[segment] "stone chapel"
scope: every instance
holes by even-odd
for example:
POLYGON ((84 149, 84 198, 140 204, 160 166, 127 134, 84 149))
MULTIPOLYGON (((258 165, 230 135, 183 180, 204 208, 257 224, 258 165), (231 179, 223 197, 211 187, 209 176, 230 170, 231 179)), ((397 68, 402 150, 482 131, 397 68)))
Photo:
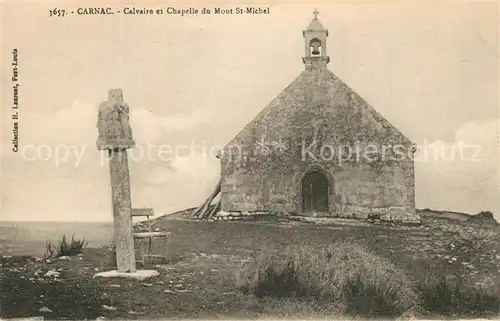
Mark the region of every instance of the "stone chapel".
POLYGON ((328 30, 319 22, 316 10, 313 19, 303 33, 304 43, 303 72, 278 95, 224 147, 219 156, 221 163, 221 212, 259 212, 286 213, 304 215, 365 218, 374 217, 395 221, 412 221, 416 219, 415 204, 414 144, 361 97, 337 77, 327 66, 330 61, 327 50, 328 30))

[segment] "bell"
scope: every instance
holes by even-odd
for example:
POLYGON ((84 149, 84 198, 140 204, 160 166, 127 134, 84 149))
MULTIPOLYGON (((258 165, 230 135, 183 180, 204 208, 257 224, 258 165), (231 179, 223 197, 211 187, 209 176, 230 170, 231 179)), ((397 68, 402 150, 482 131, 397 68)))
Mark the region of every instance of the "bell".
POLYGON ((311 49, 311 54, 314 55, 320 55, 320 49, 321 43, 318 41, 313 41, 310 43, 311 49))

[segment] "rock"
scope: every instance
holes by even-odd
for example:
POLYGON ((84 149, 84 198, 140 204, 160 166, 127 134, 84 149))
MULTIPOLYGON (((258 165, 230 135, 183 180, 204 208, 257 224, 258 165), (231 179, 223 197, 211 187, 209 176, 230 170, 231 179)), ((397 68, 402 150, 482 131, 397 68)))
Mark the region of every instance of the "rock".
POLYGON ((380 220, 385 221, 391 221, 392 219, 391 220, 391 215, 389 214, 383 214, 381 215, 380 216, 380 220))
POLYGON ((62 256, 57 259, 59 260, 70 260, 70 257, 68 256, 62 256))
POLYGON ((106 320, 106 318, 102 316, 100 316, 95 319, 96 320, 106 320))
POLYGON ((2 258, 7 259, 12 258, 12 256, 10 255, 3 255, 2 258))
POLYGON ((137 315, 142 314, 142 312, 138 312, 134 311, 130 310, 132 311, 128 311, 128 314, 137 315))
POLYGON ((102 305, 103 309, 109 311, 115 311, 116 309, 115 307, 104 305, 102 305))
POLYGON ((218 217, 226 217, 232 214, 230 212, 220 211, 216 214, 218 217))
POLYGON ((173 287, 178 288, 183 288, 184 286, 185 285, 178 283, 180 284, 177 284, 173 287))
POLYGON ((364 219, 364 220, 368 219, 369 215, 369 213, 363 212, 358 212, 353 215, 354 218, 360 219, 364 219))
POLYGON ((223 295, 236 295, 237 293, 233 291, 228 291, 230 292, 225 292, 221 294, 223 295))
POLYGON ((163 293, 176 293, 174 291, 167 289, 163 291, 165 292, 163 293))
POLYGON ((348 218, 352 216, 352 214, 351 213, 341 212, 342 213, 338 213, 338 217, 341 218, 348 218))
POLYGON ((143 285, 149 287, 153 286, 153 284, 147 283, 143 283, 143 285))
POLYGON ((112 270, 110 271, 102 272, 94 274, 93 278, 116 278, 116 277, 132 279, 143 281, 149 278, 158 276, 159 272, 155 270, 137 270, 134 272, 120 272, 116 270, 112 270))
POLYGON ((110 287, 120 288, 121 286, 122 285, 116 284, 111 284, 110 287))
POLYGON ((43 276, 48 277, 52 277, 50 276, 57 277, 61 274, 59 272, 52 270, 50 270, 43 276))
POLYGON ((39 312, 45 312, 50 313, 53 311, 47 307, 43 307, 39 309, 39 312))

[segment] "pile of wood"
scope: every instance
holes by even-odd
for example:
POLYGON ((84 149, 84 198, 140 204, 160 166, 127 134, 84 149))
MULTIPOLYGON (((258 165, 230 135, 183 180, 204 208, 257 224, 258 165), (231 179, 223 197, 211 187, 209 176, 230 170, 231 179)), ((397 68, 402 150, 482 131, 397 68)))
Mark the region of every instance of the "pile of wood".
POLYGON ((193 212, 192 217, 196 219, 208 219, 213 217, 220 209, 221 204, 220 198, 215 205, 216 206, 211 206, 212 201, 220 194, 221 190, 221 183, 222 181, 220 180, 217 185, 213 191, 203 204, 201 205, 193 212))

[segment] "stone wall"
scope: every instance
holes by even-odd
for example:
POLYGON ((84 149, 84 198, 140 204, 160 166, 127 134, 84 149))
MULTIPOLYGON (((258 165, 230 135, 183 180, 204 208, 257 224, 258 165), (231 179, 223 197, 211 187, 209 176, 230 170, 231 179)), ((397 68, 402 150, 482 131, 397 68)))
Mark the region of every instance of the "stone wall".
MULTIPOLYGON (((355 208, 351 211, 343 213, 333 213, 327 216, 309 217, 302 217, 306 218, 310 221, 320 220, 330 218, 334 219, 337 218, 352 219, 399 223, 420 224, 422 220, 420 215, 408 212, 408 208, 392 207, 388 209, 384 208, 374 208, 370 214, 367 214, 364 208, 357 209, 355 208)), ((209 220, 218 221, 228 221, 251 220, 259 219, 259 217, 267 217, 271 215, 284 218, 289 218, 291 213, 285 212, 264 212, 260 211, 250 212, 246 211, 240 212, 229 212, 221 211, 209 220)))
POLYGON ((253 220, 259 217, 267 216, 272 215, 268 212, 257 211, 255 212, 249 212, 245 211, 241 212, 229 212, 219 211, 212 219, 212 220, 217 221, 227 221, 248 220, 253 220))
POLYGON ((332 216, 347 216, 355 214, 365 216, 372 215, 387 215, 391 212, 393 217, 403 212, 409 215, 415 214, 415 205, 413 164, 409 163, 392 164, 378 163, 374 166, 364 163, 351 164, 343 166, 326 163, 293 162, 292 158, 287 161, 265 163, 256 173, 255 166, 242 166, 229 173, 223 175, 223 182, 221 187, 222 197, 222 210, 229 212, 278 212, 301 213, 302 202, 301 183, 302 178, 308 171, 315 170, 322 171, 327 176, 329 183, 329 210, 332 216))

